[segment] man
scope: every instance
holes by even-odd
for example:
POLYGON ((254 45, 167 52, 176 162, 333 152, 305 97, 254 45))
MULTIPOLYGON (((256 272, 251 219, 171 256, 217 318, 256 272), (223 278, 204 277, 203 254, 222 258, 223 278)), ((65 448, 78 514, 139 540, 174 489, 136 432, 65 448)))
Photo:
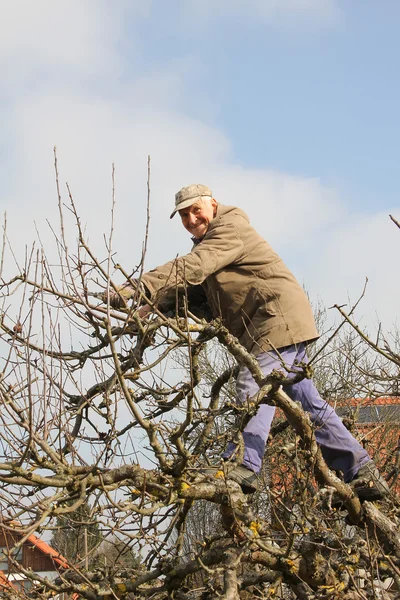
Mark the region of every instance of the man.
MULTIPOLYGON (((185 228, 192 236, 193 247, 190 253, 144 274, 141 280, 149 297, 158 305, 175 296, 177 288, 202 286, 213 316, 222 318, 223 323, 248 351, 254 354, 264 374, 268 375, 275 368, 282 369, 282 359, 289 371, 299 363, 307 361, 306 344, 318 337, 310 304, 304 291, 282 260, 250 224, 247 216, 241 209, 217 203, 208 187, 200 184, 193 184, 181 189, 175 196, 175 206, 171 219, 178 212, 185 228)), ((311 379, 304 380, 284 389, 292 399, 300 402, 305 410, 309 412, 315 427, 315 435, 327 464, 333 469, 342 472, 346 483, 358 480, 361 485, 357 488, 360 498, 369 500, 381 498, 389 492, 389 488, 367 453, 344 426, 335 412, 319 395, 311 379)), ((275 408, 263 404, 244 429, 244 458, 242 464, 234 468, 227 476, 240 484, 244 492, 251 493, 257 489, 257 475, 260 469, 275 408)), ((238 399, 242 402, 257 393, 258 387, 247 368, 241 365, 236 384, 238 399)), ((223 456, 226 460, 234 456, 236 445, 230 443, 223 456)), ((139 308, 139 314, 144 317, 151 310, 149 305, 139 308)), ((118 302, 118 296, 114 294, 110 302, 118 302)))

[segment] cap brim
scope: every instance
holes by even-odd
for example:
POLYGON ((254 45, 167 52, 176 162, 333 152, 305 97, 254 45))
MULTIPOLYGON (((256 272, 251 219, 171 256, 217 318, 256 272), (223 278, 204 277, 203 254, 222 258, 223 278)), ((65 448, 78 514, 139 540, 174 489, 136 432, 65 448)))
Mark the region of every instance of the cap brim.
POLYGON ((189 199, 183 202, 176 207, 170 216, 171 220, 177 212, 192 205, 205 196, 197 196, 197 197, 189 199))

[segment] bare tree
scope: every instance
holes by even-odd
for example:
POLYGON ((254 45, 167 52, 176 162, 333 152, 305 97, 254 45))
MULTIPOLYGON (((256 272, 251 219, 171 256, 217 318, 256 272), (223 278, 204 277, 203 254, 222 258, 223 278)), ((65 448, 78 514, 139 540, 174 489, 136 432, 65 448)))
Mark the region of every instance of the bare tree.
MULTIPOLYGON (((89 600, 133 594, 139 598, 265 598, 282 595, 297 598, 367 598, 396 597, 400 590, 399 502, 395 493, 378 506, 366 501, 362 507, 355 492, 327 467, 318 448, 308 415, 281 390, 287 376, 283 370, 265 378, 256 361, 218 321, 208 322, 191 312, 184 295, 173 312, 162 312, 155 305, 153 317, 141 321, 133 303, 117 311, 98 299, 116 286, 115 279, 133 277, 113 261, 112 230, 106 241, 106 256, 97 258, 87 243, 70 193, 67 217, 72 215, 79 235, 76 249, 67 244, 68 223, 59 191, 60 233, 55 237, 59 261, 49 260, 43 249, 27 251, 23 266, 16 264, 14 276, 1 280, 1 347, 4 361, 0 384, 1 419, 0 442, 0 499, 2 527, 20 531, 19 546, 35 531, 41 536, 86 504, 107 540, 118 540, 118 546, 140 558, 140 564, 129 563, 111 569, 78 559, 52 583, 20 565, 21 572, 35 583, 35 596, 44 599, 55 593, 76 594, 89 600), (240 439, 244 423, 262 401, 276 405, 281 411, 268 452, 272 485, 259 497, 246 497, 229 476, 230 462, 221 465, 221 478, 200 477, 200 468, 217 457, 228 436, 240 439), (240 410, 232 400, 232 383, 237 363, 248 366, 261 391, 240 410), (214 510, 204 512, 207 528, 190 518, 211 504, 214 510), (184 368, 175 369, 177 359, 184 368)), ((340 306, 341 315, 376 358, 376 376, 384 358, 387 376, 375 379, 375 387, 388 394, 386 383, 398 383, 399 354, 382 338, 372 343, 340 306)), ((355 387, 347 379, 346 364, 337 363, 336 384, 339 395, 355 387)), ((364 356, 351 336, 348 357, 359 371, 365 370, 364 356)), ((1 267, 12 258, 5 235, 1 267)), ((396 466, 396 456, 385 466, 388 476, 396 466)), ((299 377, 310 377, 310 369, 305 364, 299 377)), ((134 275, 140 279, 142 261, 134 275)))

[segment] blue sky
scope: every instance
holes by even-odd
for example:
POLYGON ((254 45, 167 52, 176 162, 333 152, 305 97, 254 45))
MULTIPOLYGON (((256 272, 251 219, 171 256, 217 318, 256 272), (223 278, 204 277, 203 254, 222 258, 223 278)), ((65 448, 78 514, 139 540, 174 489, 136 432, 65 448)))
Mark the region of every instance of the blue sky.
POLYGON ((179 223, 168 219, 176 189, 198 181, 209 185, 220 202, 243 206, 258 229, 284 258, 314 299, 319 298, 328 306, 359 297, 366 276, 370 286, 359 316, 371 326, 380 317, 389 328, 396 319, 400 281, 392 276, 398 271, 400 234, 388 217, 389 212, 400 218, 399 183, 399 79, 398 74, 400 5, 397 1, 281 0, 181 0, 140 2, 136 0, 82 0, 58 1, 0 0, 0 80, 2 84, 0 134, 0 207, 8 212, 9 234, 20 253, 35 235, 34 219, 47 249, 52 242, 45 221, 57 219, 52 150, 57 145, 61 182, 69 181, 92 243, 102 254, 102 232, 107 230, 111 195, 111 162, 116 164, 117 202, 115 249, 128 270, 139 261, 145 215, 146 173, 147 154, 152 156, 152 191, 150 245, 147 262, 149 268, 188 250, 189 242, 179 223))
POLYGON ((198 66, 186 74, 186 85, 192 89, 192 96, 184 107, 186 114, 207 120, 226 132, 232 142, 232 158, 245 166, 269 167, 303 176, 318 177, 351 193, 355 209, 375 208, 378 200, 383 208, 392 206, 400 191, 398 182, 400 81, 398 75, 400 6, 396 1, 379 3, 363 1, 337 3, 338 15, 330 22, 308 22, 305 14, 298 28, 290 20, 269 23, 261 19, 243 18, 243 13, 229 15, 229 11, 214 19, 210 16, 203 21, 204 29, 181 26, 180 3, 157 3, 157 19, 151 18, 143 20, 143 54, 139 68, 144 70, 191 56, 198 60, 198 66))

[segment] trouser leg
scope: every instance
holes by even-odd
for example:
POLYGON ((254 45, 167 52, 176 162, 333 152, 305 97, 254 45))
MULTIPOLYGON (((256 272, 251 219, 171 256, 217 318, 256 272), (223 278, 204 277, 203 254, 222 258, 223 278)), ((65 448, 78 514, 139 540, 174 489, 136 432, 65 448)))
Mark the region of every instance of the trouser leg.
MULTIPOLYGON (((330 468, 343 473, 345 482, 350 482, 362 465, 369 461, 370 457, 367 452, 345 427, 342 421, 331 406, 321 398, 312 380, 304 378, 301 382, 285 388, 286 393, 295 401, 300 402, 304 410, 310 413, 310 417, 313 424, 316 440, 320 447, 323 457, 330 468)), ((307 357, 304 345, 299 350, 296 360, 300 362, 307 362, 307 357)))
MULTIPOLYGON (((266 443, 275 411, 274 407, 262 403, 259 408, 257 413, 249 422, 243 431, 244 445, 245 446, 243 464, 250 469, 256 472, 260 471, 265 450, 266 443)), ((236 390, 239 404, 243 404, 248 399, 256 394, 259 388, 247 367, 241 365, 236 382, 236 390)), ((282 369, 282 362, 275 350, 255 356, 264 375, 268 375, 273 369, 282 369)), ((295 359, 297 351, 294 346, 279 351, 280 355, 290 369, 295 359)), ((223 455, 224 458, 230 458, 236 449, 236 444, 230 443, 223 455)))
MULTIPOLYGON (((315 386, 311 380, 305 379, 292 386, 288 386, 285 390, 292 399, 300 402, 304 409, 310 413, 310 417, 315 427, 315 435, 327 464, 333 469, 343 471, 345 481, 350 481, 361 466, 370 460, 369 455, 345 427, 333 409, 320 396, 315 386)), ((249 422, 243 432, 244 443, 245 447, 243 464, 255 472, 260 470, 268 436, 275 409, 267 405, 261 405, 257 413, 249 422)), ((242 403, 257 392, 258 387, 247 368, 242 366, 239 372, 236 385, 239 403, 242 403)), ((306 362, 307 358, 304 343, 297 346, 291 346, 278 351, 288 368, 292 368, 295 362, 306 362)), ((264 375, 268 375, 274 368, 282 369, 282 362, 274 351, 260 354, 256 357, 264 375)), ((227 459, 234 453, 236 446, 231 443, 223 455, 227 459)))

